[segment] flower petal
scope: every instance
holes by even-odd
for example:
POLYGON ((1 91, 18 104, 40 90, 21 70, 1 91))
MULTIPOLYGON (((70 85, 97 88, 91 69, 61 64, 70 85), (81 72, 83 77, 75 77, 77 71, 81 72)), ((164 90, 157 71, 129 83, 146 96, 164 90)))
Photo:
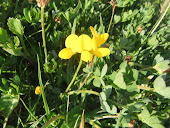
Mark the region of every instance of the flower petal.
POLYGON ((83 51, 81 54, 81 58, 83 61, 88 62, 92 60, 93 58, 93 57, 91 53, 87 51, 83 51))
POLYGON ((99 47, 103 44, 105 43, 109 36, 109 34, 107 33, 101 34, 97 34, 94 28, 90 26, 90 29, 93 35, 93 40, 92 38, 93 42, 96 42, 92 44, 94 45, 93 46, 95 50, 95 45, 94 44, 97 44, 97 47, 99 47))
POLYGON ((72 34, 68 36, 65 41, 65 45, 67 48, 71 48, 71 45, 74 43, 76 43, 74 42, 78 40, 78 36, 74 34, 72 34))
POLYGON ((99 47, 103 44, 105 43, 109 36, 109 34, 108 33, 104 33, 104 34, 99 35, 99 39, 97 40, 101 40, 97 43, 101 45, 97 47, 99 47))
POLYGON ((110 55, 110 50, 107 48, 100 48, 96 49, 93 53, 94 54, 98 57, 103 57, 109 55, 110 55))
POLYGON ((35 90, 35 94, 38 95, 41 93, 41 87, 39 86, 37 86, 35 90))
POLYGON ((65 44, 67 48, 71 48, 73 52, 74 53, 79 52, 80 54, 83 50, 83 46, 82 42, 81 42, 79 37, 77 35, 73 34, 69 35, 66 39, 65 44))
POLYGON ((73 52, 71 48, 65 48, 60 51, 58 56, 63 59, 70 59, 74 53, 73 52))
POLYGON ((79 36, 80 40, 83 45, 83 49, 87 51, 91 51, 92 49, 92 40, 88 35, 84 34, 83 34, 79 36))
POLYGON ((95 29, 91 26, 90 25, 90 29, 93 35, 97 34, 96 33, 95 29))

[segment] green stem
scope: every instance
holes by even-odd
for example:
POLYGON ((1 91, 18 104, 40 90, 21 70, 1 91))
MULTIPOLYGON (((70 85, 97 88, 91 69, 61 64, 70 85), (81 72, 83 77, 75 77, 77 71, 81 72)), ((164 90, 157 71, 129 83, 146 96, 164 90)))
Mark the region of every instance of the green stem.
POLYGON ((159 25, 167 12, 170 6, 170 5, 169 3, 166 9, 160 18, 156 23, 154 28, 151 32, 151 36, 153 33, 159 25))
POLYGON ((15 75, 16 71, 0 71, 3 73, 14 73, 15 75))
POLYGON ((120 110, 118 117, 118 118, 115 128, 119 128, 119 127, 121 116, 122 111, 120 110))
POLYGON ((45 63, 47 63, 47 50, 46 45, 45 34, 44 21, 44 7, 41 7, 41 19, 42 33, 43 45, 44 49, 45 59, 45 63))
POLYGON ((121 104, 120 104, 110 99, 107 99, 107 101, 113 104, 122 108, 126 106, 121 104))
POLYGON ((112 11, 112 15, 111 18, 107 32, 108 34, 111 26, 111 24, 113 19, 114 11, 112 11))
POLYGON ((153 69, 155 67, 151 66, 148 66, 136 63, 132 62, 127 63, 131 66, 135 66, 144 67, 144 68, 139 70, 139 72, 145 70, 149 69, 153 69))
POLYGON ((24 50, 24 51, 27 56, 31 56, 30 55, 26 48, 23 38, 23 36, 21 36, 19 37, 24 50))
POLYGON ((81 90, 77 91, 72 91, 68 92, 68 95, 71 95, 75 93, 88 93, 93 94, 99 96, 100 96, 100 93, 96 92, 97 91, 87 90, 81 90))
POLYGON ((69 99, 69 95, 68 97, 67 103, 67 107, 66 120, 66 124, 68 124, 68 118, 69 106, 69 101, 70 103, 69 99))
POLYGON ((45 123, 41 128, 46 128, 49 124, 57 119, 64 119, 64 116, 63 115, 59 115, 57 116, 52 118, 45 123))
POLYGON ((20 99, 24 106, 32 117, 42 125, 44 124, 40 122, 33 114, 28 108, 22 99, 20 97, 20 99))
POLYGON ((39 83, 41 88, 41 92, 43 100, 46 113, 48 119, 48 117, 50 112, 49 109, 46 98, 44 90, 44 87, 42 82, 41 73, 40 66, 39 57, 37 54, 38 68, 38 75, 39 83))
POLYGON ((70 83, 67 88, 66 87, 65 93, 67 93, 71 87, 79 71, 82 64, 82 60, 80 58, 80 61, 76 71, 70 83))
POLYGON ((147 87, 138 85, 136 86, 138 87, 136 88, 145 90, 150 91, 154 91, 154 88, 147 87))
POLYGON ((3 128, 7 128, 6 127, 8 120, 8 116, 7 118, 6 116, 5 121, 3 125, 3 128))

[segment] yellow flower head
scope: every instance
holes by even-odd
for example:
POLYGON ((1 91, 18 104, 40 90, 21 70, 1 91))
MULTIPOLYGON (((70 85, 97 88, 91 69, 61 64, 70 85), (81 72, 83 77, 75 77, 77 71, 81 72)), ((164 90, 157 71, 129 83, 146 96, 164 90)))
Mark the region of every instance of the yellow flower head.
POLYGON ((78 36, 74 34, 69 35, 66 39, 65 44, 66 48, 62 49, 59 53, 59 57, 63 59, 68 59, 72 57, 72 55, 76 54, 77 53, 81 53, 81 59, 86 62, 88 62, 92 60, 93 59, 93 55, 92 54, 96 55, 98 57, 103 57, 109 55, 110 55, 110 50, 107 48, 99 48, 101 45, 105 43, 109 36, 109 34, 107 33, 101 34, 97 34, 93 27, 90 27, 91 31, 93 35, 93 36, 92 40, 88 35, 84 34, 78 36))
POLYGON ((41 87, 39 86, 37 86, 35 90, 35 94, 38 95, 41 93, 41 87))

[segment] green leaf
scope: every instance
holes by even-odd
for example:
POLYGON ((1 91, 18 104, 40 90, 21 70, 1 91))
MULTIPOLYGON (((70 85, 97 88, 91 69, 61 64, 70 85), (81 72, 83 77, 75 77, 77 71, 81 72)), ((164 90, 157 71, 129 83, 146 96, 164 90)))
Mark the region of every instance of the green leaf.
POLYGON ((0 27, 0 42, 5 43, 9 41, 8 38, 7 31, 0 27))
POLYGON ((157 55, 156 55, 153 61, 153 65, 152 63, 153 66, 160 62, 164 60, 164 58, 159 54, 157 55))
POLYGON ((3 51, 4 50, 7 52, 12 55, 18 56, 22 56, 23 55, 21 51, 22 49, 22 47, 17 47, 19 48, 14 49, 3 47, 3 51))
POLYGON ((161 90, 156 93, 158 93, 163 96, 165 97, 163 98, 169 98, 170 100, 170 87, 165 87, 167 88, 161 89, 161 90))
POLYGON ((117 74, 118 73, 114 71, 114 73, 113 71, 111 75, 109 75, 109 78, 113 81, 114 81, 117 74))
POLYGON ((99 78, 98 80, 97 78, 93 80, 93 85, 96 87, 100 87, 101 86, 101 82, 99 78))
POLYGON ((24 15, 26 19, 30 24, 32 20, 32 19, 30 15, 30 10, 29 12, 27 8, 24 8, 24 15))
POLYGON ((107 98, 109 98, 109 97, 111 94, 112 90, 112 86, 109 85, 107 86, 106 87, 103 92, 104 92, 107 98))
POLYGON ((125 62, 122 62, 119 66, 120 69, 126 68, 127 66, 127 61, 123 61, 125 62))
POLYGON ((126 83, 124 82, 123 73, 122 72, 118 72, 115 78, 114 83, 115 84, 122 89, 126 89, 126 83))
POLYGON ((96 67, 94 73, 95 76, 100 76, 100 71, 98 67, 96 67))
MULTIPOLYGON (((82 105, 78 105, 76 106, 69 111, 68 116, 68 123, 69 121, 68 126, 71 128, 73 128, 76 121, 79 115, 81 115, 83 108, 83 106, 82 105)), ((68 127, 63 127, 66 128, 68 127)), ((79 122, 80 122, 80 121, 79 120, 79 122)))
POLYGON ((116 114, 117 112, 117 108, 113 105, 112 104, 112 109, 105 100, 100 100, 100 104, 101 102, 102 109, 111 114, 116 114))
POLYGON ((165 59, 161 56, 160 55, 159 53, 154 59, 153 62, 153 68, 157 70, 159 74, 165 73, 163 72, 168 69, 169 69, 170 60, 163 60, 165 59))
POLYGON ((154 87, 157 92, 158 92, 166 88, 166 84, 164 80, 164 79, 160 76, 156 78, 154 82, 154 87))
POLYGON ((152 123, 153 124, 157 124, 162 122, 155 116, 151 116, 147 121, 150 125, 152 123))
POLYGON ((146 109, 148 108, 144 108, 140 115, 144 122, 146 121, 144 120, 148 120, 150 116, 150 114, 148 110, 146 109))
POLYGON ((8 117, 11 113, 13 110, 17 105, 19 101, 19 96, 18 95, 16 96, 11 96, 5 95, 1 97, 0 100, 0 109, 3 113, 5 117, 5 118, 9 118, 8 117))
POLYGON ((150 126, 154 128, 158 128, 158 125, 160 128, 164 128, 164 126, 160 124, 162 122, 155 116, 151 116, 149 112, 146 107, 145 107, 139 116, 141 117, 143 122, 150 126))
POLYGON ((127 91, 129 92, 138 91, 138 89, 136 85, 136 82, 130 82, 132 83, 128 83, 127 86, 127 91))
POLYGON ((120 16, 115 14, 114 17, 114 24, 117 24, 121 19, 121 17, 120 16))
POLYGON ((126 46, 128 43, 128 39, 126 38, 120 38, 120 47, 122 48, 126 48, 126 46))
POLYGON ((151 46, 157 46, 159 42, 158 41, 156 38, 156 35, 153 36, 148 39, 148 45, 151 46))
POLYGON ((134 78, 136 82, 138 79, 138 74, 139 74, 138 70, 134 69, 132 69, 133 74, 133 78, 134 78))
POLYGON ((153 128, 166 128, 161 124, 156 123, 154 124, 149 124, 149 126, 151 126, 153 128))
POLYGON ((22 37, 24 33, 24 29, 22 25, 21 24, 20 20, 18 19, 13 18, 9 18, 8 20, 8 24, 9 30, 18 36, 18 37, 22 37))
POLYGON ((169 60, 166 60, 162 61, 157 64, 158 68, 164 71, 168 69, 169 69, 169 65, 170 61, 169 60))
POLYGON ((18 37, 16 35, 14 38, 14 43, 16 48, 20 45, 20 41, 18 37))
POLYGON ((107 99, 106 94, 103 92, 100 93, 100 98, 104 101, 108 100, 107 99))
POLYGON ((107 72, 108 67, 107 64, 105 64, 102 69, 101 74, 101 78, 104 77, 104 76, 107 72))

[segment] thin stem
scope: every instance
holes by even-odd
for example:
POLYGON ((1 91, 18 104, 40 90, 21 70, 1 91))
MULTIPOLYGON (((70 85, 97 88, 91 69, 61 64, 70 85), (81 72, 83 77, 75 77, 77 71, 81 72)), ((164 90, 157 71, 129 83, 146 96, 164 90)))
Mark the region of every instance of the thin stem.
POLYGON ((47 50, 46 45, 45 34, 44 21, 44 7, 41 7, 41 20, 42 32, 43 44, 45 57, 45 63, 47 63, 47 50))
POLYGON ((16 71, 0 71, 3 73, 14 73, 15 75, 16 71))
POLYGON ((156 24, 154 28, 151 33, 152 35, 153 33, 159 25, 167 12, 170 6, 170 5, 169 3, 165 11, 156 24))
POLYGON ((71 95, 75 93, 86 93, 93 94, 99 96, 100 96, 100 93, 96 92, 97 91, 87 90, 81 90, 77 91, 72 91, 68 92, 68 95, 71 95))
POLYGON ((40 122, 33 114, 29 109, 21 98, 20 99, 24 106, 32 117, 42 125, 44 124, 40 122))
POLYGON ((38 75, 39 83, 41 88, 41 92, 43 100, 46 113, 48 119, 49 116, 49 112, 50 113, 49 109, 46 98, 44 90, 44 87, 42 82, 41 73, 40 66, 39 57, 37 54, 38 68, 38 75))
POLYGON ((27 51, 24 41, 23 36, 21 36, 19 37, 24 50, 25 54, 28 56, 30 56, 29 52, 27 51))
POLYGON ((113 118, 111 119, 116 118, 118 118, 118 115, 108 115, 100 117, 95 117, 95 119, 93 121, 104 119, 108 119, 113 118))
POLYGON ((8 120, 8 116, 7 118, 6 116, 5 121, 3 125, 3 128, 7 128, 6 127, 8 120))
POLYGON ((113 19, 114 11, 112 11, 112 15, 111 18, 107 32, 108 34, 111 26, 111 24, 113 19))
POLYGON ((139 72, 142 71, 150 69, 153 69, 153 66, 149 66, 151 67, 142 68, 144 69, 139 70, 139 72))
POLYGON ((126 106, 116 102, 110 99, 107 99, 107 101, 117 106, 122 107, 120 108, 126 107, 126 106))
POLYGON ((70 83, 66 89, 65 92, 66 94, 68 92, 72 85, 75 80, 76 77, 79 71, 82 64, 82 60, 80 58, 80 61, 76 71, 70 83))
POLYGON ((154 88, 147 87, 138 85, 136 85, 138 89, 141 89, 149 91, 154 91, 154 88))
POLYGON ((145 68, 139 70, 139 72, 145 70, 149 69, 153 69, 153 66, 148 66, 136 63, 132 62, 127 63, 131 66, 134 66, 145 67, 145 68))
POLYGON ((45 123, 41 128, 46 128, 49 124, 57 119, 64 119, 64 116, 63 115, 59 115, 57 116, 52 118, 45 123))
POLYGON ((68 95, 67 105, 67 109, 66 120, 66 124, 68 124, 68 117, 69 105, 69 97, 68 95))
POLYGON ((92 72, 89 72, 83 82, 80 86, 79 91, 81 89, 87 80, 91 73, 92 72))
POLYGON ((120 121, 121 117, 122 110, 120 110, 118 117, 118 118, 115 128, 119 128, 120 121))

